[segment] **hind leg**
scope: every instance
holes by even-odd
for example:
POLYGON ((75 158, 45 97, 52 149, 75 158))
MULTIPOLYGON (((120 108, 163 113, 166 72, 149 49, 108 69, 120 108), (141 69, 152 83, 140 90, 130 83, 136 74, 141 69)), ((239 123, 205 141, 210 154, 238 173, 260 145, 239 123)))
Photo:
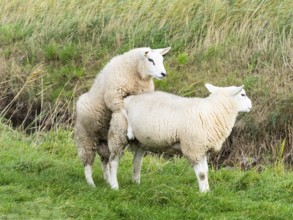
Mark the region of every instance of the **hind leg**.
POLYGON ((84 172, 87 183, 91 186, 95 187, 95 184, 92 177, 92 165, 88 164, 87 163, 84 167, 84 172))
POLYGON ((92 177, 92 166, 93 166, 96 154, 95 147, 96 146, 95 142, 88 134, 84 128, 80 125, 76 125, 75 130, 75 136, 76 144, 78 152, 78 155, 82 162, 84 167, 84 173, 87 183, 95 188, 95 184, 92 177))
POLYGON ((140 184, 141 169, 144 153, 145 155, 145 150, 143 148, 139 147, 137 147, 134 154, 133 165, 133 174, 132 181, 138 184, 140 184))
POLYGON ((107 183, 110 183, 110 169, 109 162, 109 158, 101 158, 102 166, 103 175, 104 179, 107 183))
POLYGON ((118 168, 119 164, 119 159, 125 148, 127 144, 127 140, 126 136, 127 130, 127 122, 124 116, 121 112, 116 112, 112 114, 112 117, 108 134, 108 140, 110 155, 110 184, 113 190, 114 189, 118 189, 119 187, 117 177, 118 168))
POLYGON ((103 143, 98 144, 97 151, 101 158, 101 162, 103 174, 104 179, 108 184, 110 180, 110 169, 109 162, 110 152, 108 146, 109 145, 105 142, 101 142, 103 143))

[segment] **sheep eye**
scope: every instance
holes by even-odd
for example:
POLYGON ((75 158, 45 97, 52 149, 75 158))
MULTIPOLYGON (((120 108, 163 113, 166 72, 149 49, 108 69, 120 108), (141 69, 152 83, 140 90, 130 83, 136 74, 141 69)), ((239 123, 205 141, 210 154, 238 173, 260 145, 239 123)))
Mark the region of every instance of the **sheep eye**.
POLYGON ((155 64, 155 63, 153 59, 149 58, 148 57, 148 61, 153 63, 154 66, 155 64))
POLYGON ((243 94, 241 94, 242 97, 243 95, 243 97, 247 95, 243 94))

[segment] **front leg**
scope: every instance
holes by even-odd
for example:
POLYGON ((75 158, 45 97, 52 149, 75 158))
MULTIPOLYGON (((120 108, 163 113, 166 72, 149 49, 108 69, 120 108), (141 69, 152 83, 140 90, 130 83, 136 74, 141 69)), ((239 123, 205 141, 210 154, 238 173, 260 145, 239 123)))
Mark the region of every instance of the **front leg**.
POLYGON ((105 91, 104 98, 105 103, 107 108, 110 109, 111 112, 115 112, 119 110, 123 107, 123 100, 127 95, 127 93, 122 89, 107 89, 109 90, 105 91))
POLYGON ((193 167, 198 181, 200 192, 207 192, 209 191, 208 174, 208 170, 207 157, 205 156, 203 156, 199 163, 195 164, 193 167))

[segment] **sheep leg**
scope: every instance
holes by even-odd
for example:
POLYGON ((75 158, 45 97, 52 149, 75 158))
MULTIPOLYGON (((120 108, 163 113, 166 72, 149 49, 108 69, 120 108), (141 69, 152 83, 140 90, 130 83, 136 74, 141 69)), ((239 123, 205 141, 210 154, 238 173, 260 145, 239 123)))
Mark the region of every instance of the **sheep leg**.
POLYGON ((92 165, 87 164, 87 165, 84 166, 84 172, 87 183, 91 186, 95 187, 95 184, 92 177, 92 165))
POLYGON ((207 156, 205 155, 202 160, 201 163, 205 173, 205 177, 204 184, 205 192, 209 191, 208 175, 208 169, 207 156))
POLYGON ((78 152, 78 155, 82 162, 84 166, 84 173, 87 183, 91 186, 95 187, 95 184, 92 177, 92 166, 93 166, 96 154, 95 150, 95 144, 94 140, 92 140, 91 136, 90 138, 86 131, 82 126, 78 124, 75 128, 75 134, 76 144, 78 152))
POLYGON ((112 117, 108 134, 108 143, 110 154, 110 184, 112 189, 118 189, 119 187, 118 185, 117 174, 119 163, 119 158, 122 154, 127 143, 126 132, 127 134, 127 122, 122 112, 119 111, 112 114, 112 117))
POLYGON ((106 182, 109 183, 110 175, 109 161, 110 153, 108 146, 108 145, 107 141, 101 141, 101 140, 97 142, 97 151, 100 156, 102 168, 103 173, 103 177, 106 182))
POLYGON ((110 174, 109 159, 107 158, 103 158, 103 157, 101 158, 102 166, 103 176, 104 180, 108 183, 110 183, 110 174))
MULTIPOLYGON (((95 184, 93 180, 92 173, 92 168, 94 161, 95 160, 88 162, 84 163, 84 174, 87 182, 90 186, 95 187, 95 184)), ((94 152, 93 154, 95 154, 94 152)))
POLYGON ((110 159, 110 182, 111 188, 116 190, 119 189, 117 177, 118 168, 119 164, 119 156, 116 156, 112 159, 110 159))
POLYGON ((194 167, 193 167, 198 181, 200 192, 207 192, 209 191, 208 176, 208 170, 207 157, 205 156, 198 162, 200 163, 195 164, 194 167))
POLYGON ((134 156, 133 165, 133 174, 132 181, 138 184, 140 184, 141 167, 142 165, 143 158, 145 151, 143 148, 139 147, 138 147, 135 152, 134 156))

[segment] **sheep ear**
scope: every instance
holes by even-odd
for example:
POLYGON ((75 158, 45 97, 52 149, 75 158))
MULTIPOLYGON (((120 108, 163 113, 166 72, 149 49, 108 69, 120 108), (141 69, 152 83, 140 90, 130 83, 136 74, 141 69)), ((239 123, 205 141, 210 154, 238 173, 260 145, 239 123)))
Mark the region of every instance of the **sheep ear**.
POLYGON ((213 84, 206 83, 205 86, 208 90, 210 93, 216 93, 218 91, 218 87, 211 85, 213 84))
POLYGON ((172 47, 166 47, 168 48, 154 49, 153 48, 153 52, 156 52, 161 54, 162 55, 166 55, 164 54, 168 53, 171 48, 172 47))
POLYGON ((233 92, 233 94, 234 96, 238 94, 243 90, 244 86, 245 85, 240 85, 242 86, 236 87, 235 88, 233 92))

